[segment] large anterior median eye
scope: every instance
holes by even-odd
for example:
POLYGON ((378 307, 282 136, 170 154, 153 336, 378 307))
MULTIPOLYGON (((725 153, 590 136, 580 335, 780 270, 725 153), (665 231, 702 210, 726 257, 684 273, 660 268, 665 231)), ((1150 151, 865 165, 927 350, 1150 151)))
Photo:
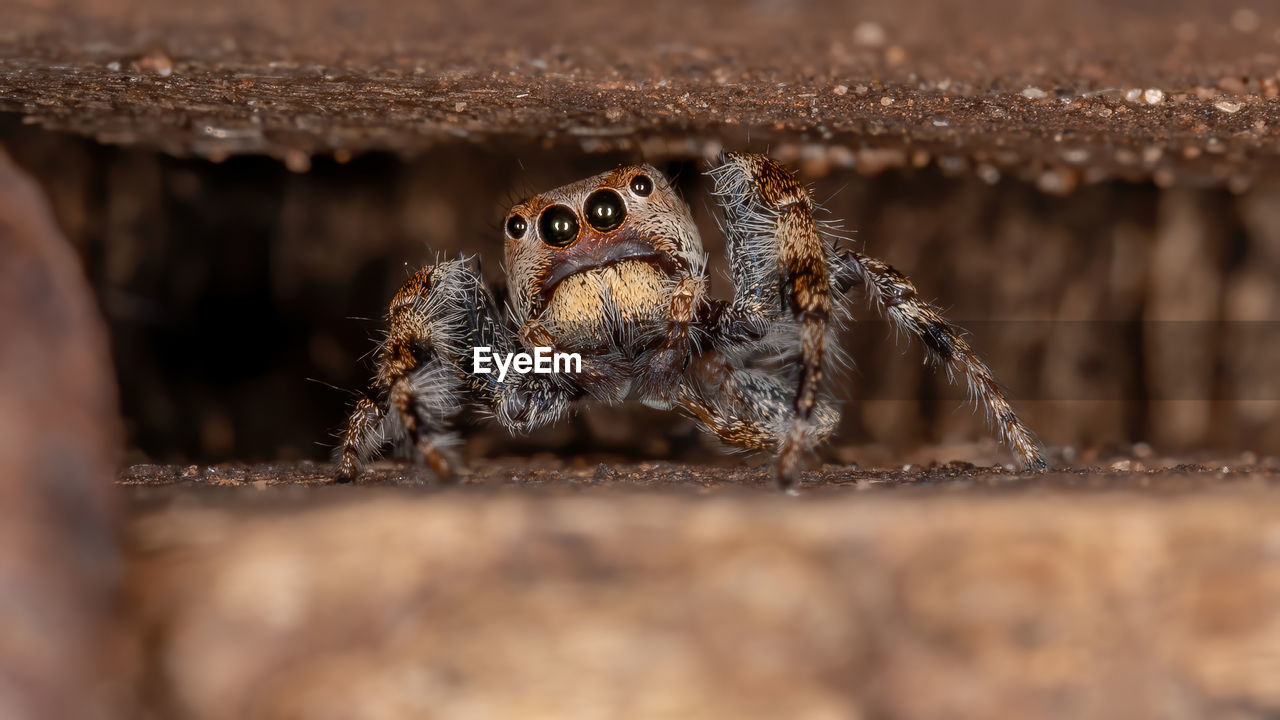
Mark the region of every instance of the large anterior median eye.
POLYGON ((614 190, 600 189, 593 193, 587 198, 584 209, 584 213, 589 224, 597 230, 603 232, 615 229, 621 225, 626 215, 626 207, 621 197, 614 190))
POLYGON ((574 211, 564 205, 554 205, 545 209, 541 214, 539 220, 539 229, 543 242, 554 247, 563 247, 572 243, 577 237, 579 233, 579 224, 574 211))

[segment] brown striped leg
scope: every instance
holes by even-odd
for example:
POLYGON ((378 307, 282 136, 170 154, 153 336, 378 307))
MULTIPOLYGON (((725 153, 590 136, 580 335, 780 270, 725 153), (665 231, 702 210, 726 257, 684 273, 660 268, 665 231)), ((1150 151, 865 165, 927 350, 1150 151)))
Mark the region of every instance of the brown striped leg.
POLYGON ((450 369, 429 365, 391 376, 391 386, 385 395, 389 412, 367 397, 359 400, 350 416, 338 456, 338 480, 351 482, 357 477, 360 467, 389 440, 407 438, 418 457, 443 482, 452 482, 457 474, 447 454, 454 437, 441 429, 452 413, 446 410, 462 390, 450 369))
POLYGON ((874 306, 898 328, 919 339, 925 347, 931 360, 944 368, 950 381, 955 382, 957 374, 964 379, 971 395, 985 410, 988 421, 1028 468, 1043 469, 1047 466, 1038 441, 1016 414, 986 365, 976 354, 964 338, 964 333, 944 317, 936 307, 922 300, 910 279, 883 261, 857 253, 848 252, 840 254, 836 283, 843 290, 858 284, 862 285, 874 306))
POLYGON ((725 213, 729 260, 736 296, 722 319, 722 337, 740 341, 764 337, 773 320, 780 318, 795 324, 798 336, 798 379, 790 404, 792 418, 778 440, 778 483, 783 490, 794 486, 805 468, 815 445, 810 427, 821 393, 832 302, 825 244, 813 215, 814 205, 809 193, 786 168, 764 156, 751 154, 726 154, 710 173, 715 183, 715 194, 725 213))
POLYGON ((361 465, 383 445, 386 439, 384 430, 385 416, 381 409, 368 397, 359 400, 349 417, 338 459, 339 464, 338 477, 340 481, 351 482, 357 477, 361 465))
MULTIPOLYGON (((719 353, 712 351, 695 358, 686 377, 691 381, 680 385, 677 397, 678 406, 702 424, 705 429, 729 445, 754 451, 777 451, 780 439, 789 440, 795 426, 793 407, 795 389, 766 371, 739 368, 719 353)), ((830 401, 820 400, 810 413, 811 421, 805 425, 806 436, 803 440, 809 448, 821 442, 833 431, 838 420, 838 413, 830 401)))
POLYGON ((362 463, 387 443, 407 443, 414 455, 443 481, 451 481, 458 473, 447 452, 454 439, 446 428, 469 400, 485 400, 492 396, 492 379, 470 374, 468 347, 484 335, 496 344, 511 342, 495 319, 492 300, 481 284, 477 270, 463 261, 453 260, 417 271, 393 298, 387 313, 387 336, 376 355, 376 372, 370 396, 358 401, 349 419, 342 445, 337 456, 339 481, 354 480, 362 463))
MULTIPOLYGON (((423 463, 444 483, 452 483, 456 478, 454 464, 446 457, 446 449, 450 443, 450 437, 440 430, 442 412, 431 412, 440 408, 428 408, 428 403, 433 401, 422 398, 423 388, 415 386, 415 382, 411 375, 403 375, 394 382, 388 396, 391 407, 395 409, 406 434, 410 439, 414 450, 423 463)), ((432 391, 444 394, 448 393, 445 386, 432 391)))

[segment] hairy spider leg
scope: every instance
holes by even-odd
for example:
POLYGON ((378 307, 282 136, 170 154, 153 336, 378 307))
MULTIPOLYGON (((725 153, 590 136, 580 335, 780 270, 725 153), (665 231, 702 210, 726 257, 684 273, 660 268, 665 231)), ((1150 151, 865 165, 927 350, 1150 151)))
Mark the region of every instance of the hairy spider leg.
POLYGON ((472 348, 483 345, 503 353, 512 353, 519 343, 480 276, 478 267, 466 260, 451 260, 422 268, 411 277, 391 301, 386 318, 388 333, 376 355, 376 373, 368 396, 358 401, 351 414, 337 456, 340 480, 354 480, 362 464, 385 444, 406 442, 417 452, 417 457, 443 481, 452 481, 458 472, 450 450, 458 439, 449 427, 467 407, 494 413, 501 423, 519 431, 553 422, 563 415, 575 389, 556 386, 548 376, 518 375, 500 383, 496 374, 475 372, 472 348))
MULTIPOLYGON (((710 333, 721 350, 767 341, 777 320, 784 320, 794 329, 798 355, 798 378, 789 402, 792 416, 784 431, 774 441, 778 453, 777 478, 780 489, 792 489, 811 457, 816 444, 826 435, 813 427, 815 410, 823 403, 822 392, 825 365, 827 361, 832 305, 827 247, 814 216, 814 204, 809 192, 785 167, 760 154, 722 154, 719 164, 709 172, 715 184, 714 195, 724 214, 728 259, 735 291, 732 302, 718 313, 710 333)), ((745 382, 742 387, 756 386, 754 382, 745 382)))
MULTIPOLYGON (((795 388, 768 371, 760 369, 743 368, 718 351, 710 350, 692 360, 688 375, 690 381, 680 386, 678 398, 679 407, 699 421, 720 440, 744 450, 776 452, 780 438, 787 437, 791 431, 794 415, 795 388)), ((821 397, 812 414, 812 420, 807 427, 807 442, 816 445, 826 439, 834 429, 840 415, 830 398, 821 397)))
POLYGON ((920 298, 917 289, 909 278, 883 261, 853 251, 842 251, 837 254, 835 285, 842 293, 860 285, 874 308, 907 335, 919 339, 928 354, 926 360, 942 367, 951 383, 963 378, 971 397, 984 409, 987 422, 1016 454, 1026 467, 1039 470, 1047 467, 1039 441, 1019 418, 989 368, 978 356, 965 339, 963 331, 944 317, 938 308, 920 298))

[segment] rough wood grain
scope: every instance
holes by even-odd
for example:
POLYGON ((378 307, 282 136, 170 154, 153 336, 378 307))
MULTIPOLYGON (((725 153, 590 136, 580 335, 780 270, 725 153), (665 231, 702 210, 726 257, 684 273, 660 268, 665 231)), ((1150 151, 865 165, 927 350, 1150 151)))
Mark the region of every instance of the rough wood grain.
POLYGON ((311 155, 386 150, 406 155, 461 140, 493 146, 529 140, 596 151, 641 149, 648 157, 698 155, 728 143, 735 147, 817 143, 837 150, 829 159, 870 171, 935 162, 952 170, 1024 176, 1052 193, 1068 193, 1079 183, 1114 177, 1243 188, 1276 168, 1277 46, 1280 12, 1265 4, 1241 7, 1204 0, 1055 3, 932 1, 709 3, 654 1, 638 12, 632 3, 504 2, 458 4, 281 0, 212 3, 160 0, 31 0, 0 7, 0 108, 45 127, 80 132, 110 143, 133 144, 213 158, 265 152, 303 170, 311 155))

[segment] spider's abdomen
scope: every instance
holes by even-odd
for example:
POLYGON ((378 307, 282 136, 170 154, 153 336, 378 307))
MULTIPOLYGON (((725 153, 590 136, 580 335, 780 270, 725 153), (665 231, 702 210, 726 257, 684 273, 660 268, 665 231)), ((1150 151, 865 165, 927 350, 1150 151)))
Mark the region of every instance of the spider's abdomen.
POLYGON ((618 263, 581 272, 566 278, 557 285, 541 318, 543 324, 565 349, 588 351, 596 348, 628 346, 654 326, 667 302, 671 282, 658 266, 642 260, 625 260, 618 263))

